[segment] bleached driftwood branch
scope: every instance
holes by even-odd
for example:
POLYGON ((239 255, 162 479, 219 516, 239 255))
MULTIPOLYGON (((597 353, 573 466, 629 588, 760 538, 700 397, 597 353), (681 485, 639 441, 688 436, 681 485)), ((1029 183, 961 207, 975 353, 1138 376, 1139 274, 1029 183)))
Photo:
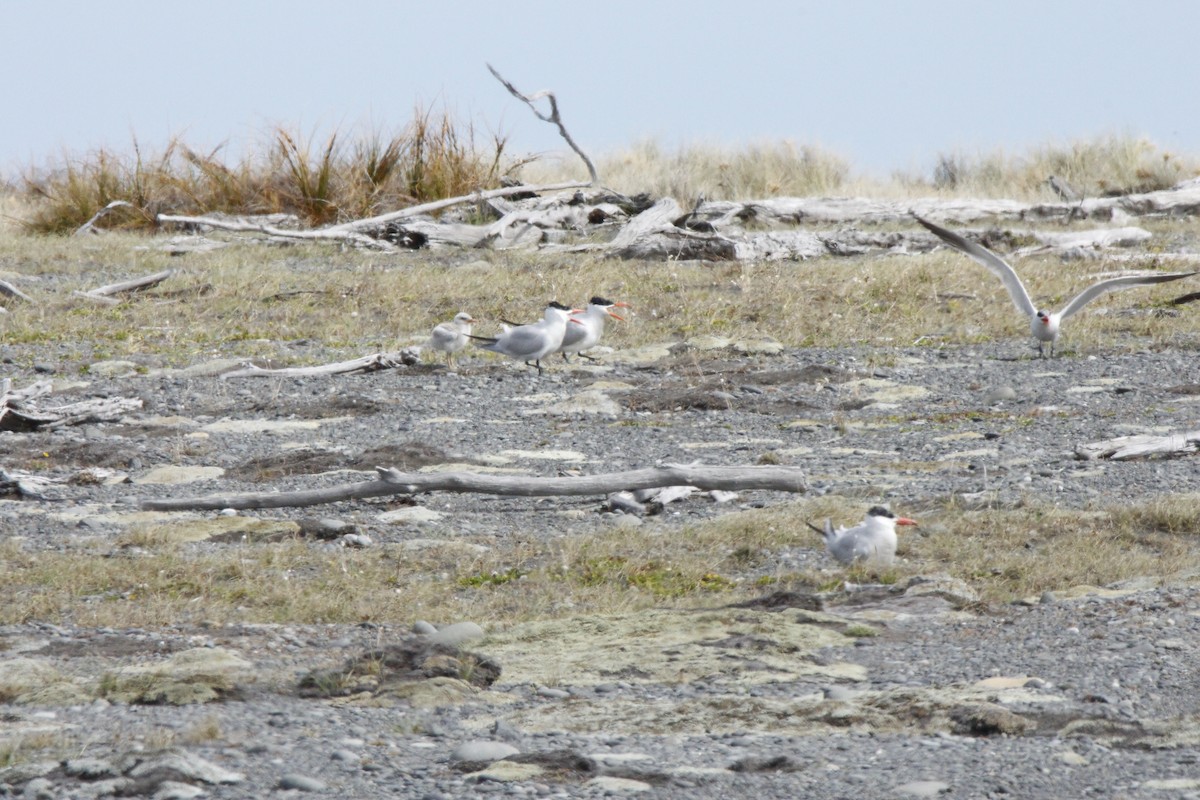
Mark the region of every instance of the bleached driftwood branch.
POLYGON ((133 207, 131 203, 121 200, 115 200, 100 210, 90 219, 73 232, 72 236, 80 236, 99 233, 94 224, 107 215, 114 209, 120 207, 133 207))
POLYGON ((389 495, 436 491, 495 494, 509 496, 556 496, 607 495, 614 492, 671 486, 693 486, 702 490, 767 490, 803 493, 808 488, 803 472, 797 467, 774 466, 711 467, 691 465, 666 465, 658 467, 588 476, 546 478, 457 472, 449 473, 402 473, 392 468, 376 467, 380 478, 355 484, 292 492, 269 492, 189 498, 143 500, 142 509, 160 511, 242 509, 298 507, 389 495))
POLYGON ((97 398, 50 408, 42 408, 33 401, 51 392, 51 383, 47 381, 38 382, 23 389, 12 391, 10 379, 5 379, 0 385, 0 430, 20 430, 53 429, 69 425, 95 421, 113 421, 128 412, 142 407, 143 401, 139 398, 97 398))
POLYGON ((140 291, 154 286, 165 280, 173 274, 173 270, 168 269, 160 272, 138 278, 99 287, 89 290, 85 294, 91 297, 109 297, 116 294, 140 291))
POLYGON ((277 238, 303 240, 340 240, 378 249, 391 251, 395 249, 390 243, 358 233, 348 228, 335 227, 313 230, 288 230, 265 224, 237 220, 221 219, 212 217, 160 214, 156 218, 158 223, 172 223, 207 226, 218 229, 239 232, 254 232, 277 238))
POLYGON ((1105 459, 1112 460, 1129 460, 1154 456, 1165 457, 1175 457, 1200 453, 1200 430, 1184 433, 1161 436, 1147 434, 1119 437, 1099 442, 1080 445, 1076 448, 1076 456, 1085 460, 1105 459))
POLYGON ((32 303, 32 299, 21 291, 15 286, 7 281, 0 279, 0 293, 11 298, 21 300, 32 303))
POLYGON ((416 364, 419 360, 419 353, 409 348, 396 353, 376 353, 347 361, 308 367, 265 368, 250 364, 241 369, 223 373, 220 378, 255 377, 307 377, 372 372, 416 364))
POLYGON ((547 89, 528 96, 516 89, 514 85, 505 79, 491 64, 486 65, 496 79, 501 82, 510 93, 527 104, 536 116, 543 121, 555 124, 558 128, 561 136, 571 148, 584 162, 588 170, 592 186, 599 183, 597 172, 591 160, 573 140, 561 119, 558 108, 555 94, 547 89), (539 111, 536 105, 536 101, 546 97, 549 101, 551 112, 549 116, 545 115, 539 111))

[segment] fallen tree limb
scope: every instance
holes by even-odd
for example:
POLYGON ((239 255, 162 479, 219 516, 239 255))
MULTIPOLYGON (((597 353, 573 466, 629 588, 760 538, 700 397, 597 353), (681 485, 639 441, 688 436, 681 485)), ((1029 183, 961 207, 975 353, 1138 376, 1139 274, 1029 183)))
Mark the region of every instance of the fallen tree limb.
POLYGON ((143 500, 140 508, 159 511, 242 509, 299 507, 388 495, 436 491, 494 494, 508 496, 552 496, 607 495, 614 492, 671 486, 693 486, 702 490, 767 490, 803 493, 808 488, 803 472, 797 467, 769 466, 714 467, 687 465, 665 465, 658 467, 588 476, 541 478, 537 477, 450 472, 446 473, 402 473, 392 468, 377 467, 380 478, 355 484, 291 492, 269 492, 189 498, 143 500))
POLYGON ((168 269, 160 272, 126 281, 102 286, 88 291, 84 294, 93 297, 107 297, 116 294, 139 291, 152 287, 165 280, 173 274, 173 270, 168 269))
POLYGON ((378 249, 390 251, 395 249, 390 243, 361 234, 349 228, 339 227, 311 230, 288 230, 261 223, 222 219, 212 217, 160 214, 155 217, 158 224, 167 223, 206 226, 217 229, 239 232, 254 232, 277 238, 305 240, 340 240, 378 249))
POLYGON ((1113 460, 1129 460, 1154 456, 1165 457, 1175 457, 1200 453, 1200 430, 1162 436, 1146 434, 1119 437, 1099 442, 1080 445, 1076 448, 1076 457, 1086 460, 1104 459, 1113 460))
POLYGON ((32 302, 32 299, 17 288, 17 287, 5 280, 0 280, 0 294, 16 299, 22 300, 28 302, 32 302))
POLYGON ((411 349, 406 349, 396 353, 376 353, 347 361, 308 367, 264 368, 248 363, 244 368, 224 373, 219 377, 223 378, 252 377, 308 377, 371 372, 411 365, 418 363, 420 354, 411 349))

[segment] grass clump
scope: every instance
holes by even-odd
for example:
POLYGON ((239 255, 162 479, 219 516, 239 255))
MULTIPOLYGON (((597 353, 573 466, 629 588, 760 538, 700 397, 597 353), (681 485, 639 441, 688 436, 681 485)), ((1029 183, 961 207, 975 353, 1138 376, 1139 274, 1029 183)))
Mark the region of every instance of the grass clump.
POLYGON ((1149 140, 1127 136, 1109 135, 1070 143, 1037 146, 1024 154, 1011 154, 1001 150, 988 153, 971 154, 960 152, 943 153, 938 156, 929 182, 932 188, 961 195, 1017 197, 1048 200, 1056 196, 1046 183, 1051 176, 1056 176, 1082 196, 1110 196, 1163 190, 1196 175, 1200 165, 1160 149, 1149 140))
POLYGON ((106 229, 153 230, 156 214, 292 214, 308 225, 322 225, 374 215, 413 204, 495 187, 504 173, 520 164, 506 158, 507 138, 501 134, 481 135, 472 123, 463 123, 444 111, 417 107, 411 122, 399 131, 334 132, 324 139, 305 136, 279 125, 237 161, 225 158, 222 146, 206 152, 194 148, 176 136, 160 152, 147 152, 135 138, 128 154, 105 148, 82 155, 65 154, 47 167, 26 169, 21 192, 32 209, 25 222, 29 230, 39 233, 70 233, 115 199, 130 202, 133 208, 115 209, 103 222, 106 229))

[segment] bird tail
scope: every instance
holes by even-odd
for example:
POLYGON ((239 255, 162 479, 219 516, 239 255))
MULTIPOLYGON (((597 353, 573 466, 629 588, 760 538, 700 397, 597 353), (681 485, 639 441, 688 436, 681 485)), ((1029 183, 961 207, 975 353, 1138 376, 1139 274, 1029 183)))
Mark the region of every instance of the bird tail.
POLYGON ((477 342, 476 346, 487 348, 488 345, 493 345, 499 340, 494 337, 486 337, 469 334, 466 334, 467 337, 477 342), (477 344, 480 342, 485 344, 477 344))
POLYGON ((828 541, 831 537, 833 533, 832 525, 830 520, 826 519, 824 529, 819 528, 806 520, 805 524, 811 529, 828 541))

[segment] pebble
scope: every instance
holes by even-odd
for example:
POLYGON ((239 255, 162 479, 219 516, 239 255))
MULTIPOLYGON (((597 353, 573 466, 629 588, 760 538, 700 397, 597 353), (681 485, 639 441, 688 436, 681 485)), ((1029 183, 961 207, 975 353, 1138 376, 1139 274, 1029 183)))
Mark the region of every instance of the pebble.
POLYGON ((432 624, 424 620, 418 620, 413 623, 412 632, 421 635, 431 635, 437 633, 437 628, 432 624))

